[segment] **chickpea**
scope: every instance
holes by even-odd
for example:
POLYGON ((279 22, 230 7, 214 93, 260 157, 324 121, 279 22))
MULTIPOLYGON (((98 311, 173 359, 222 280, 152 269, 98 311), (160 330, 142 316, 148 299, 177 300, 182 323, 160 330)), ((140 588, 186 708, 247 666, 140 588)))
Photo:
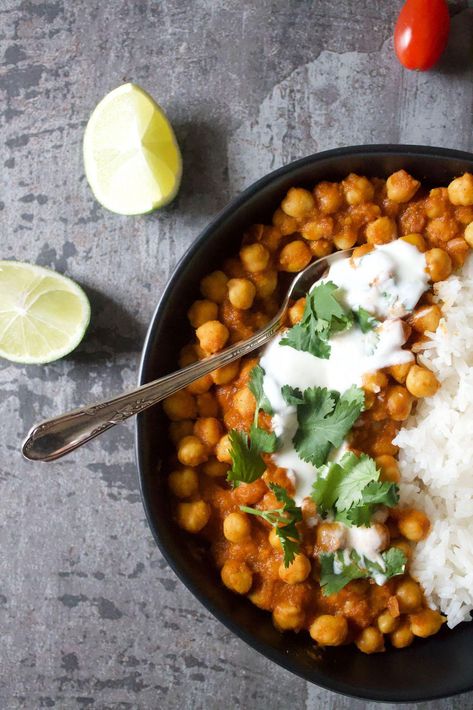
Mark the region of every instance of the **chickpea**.
POLYGON ((228 560, 221 569, 221 578, 225 586, 230 589, 230 590, 240 594, 246 594, 252 586, 253 578, 250 568, 243 562, 239 562, 235 560, 228 560))
POLYGON ((377 468, 380 469, 380 480, 384 482, 396 483, 400 483, 400 472, 398 463, 394 457, 389 455, 380 455, 375 460, 377 468))
POLYGON ((430 305, 426 305, 415 309, 410 319, 410 323, 416 331, 420 333, 431 332, 435 332, 439 324, 442 314, 440 307, 434 303, 430 305))
POLYGON ((163 408, 168 418, 174 421, 178 421, 186 419, 193 419, 196 415, 196 403, 194 398, 190 393, 185 390, 180 390, 164 400, 163 404, 163 408))
POLYGON ((378 218, 372 222, 369 223, 366 228, 366 234, 367 242, 374 245, 379 245, 388 243, 394 240, 397 236, 397 230, 396 223, 389 217, 384 216, 378 218))
POLYGON ((412 614, 409 616, 411 632, 416 636, 424 638, 433 635, 439 631, 445 619, 439 612, 428 608, 426 608, 416 614, 412 614))
POLYGON ((386 634, 391 633, 399 626, 399 619, 394 617, 393 617, 387 610, 378 616, 377 623, 379 629, 382 634, 386 634))
POLYGON ((342 616, 338 616, 323 614, 315 619, 310 627, 309 632, 312 639, 322 646, 338 646, 344 643, 347 637, 348 631, 348 627, 346 619, 342 616))
POLYGON ((278 282, 278 273, 273 269, 265 269, 267 270, 256 272, 251 274, 252 281, 256 290, 256 294, 259 298, 264 299, 272 295, 276 290, 278 282))
POLYGON ((465 226, 473 221, 473 206, 458 206, 455 210, 455 217, 461 225, 465 226))
POLYGON ((263 271, 268 265, 270 257, 270 253, 262 244, 254 243, 242 247, 240 251, 240 258, 246 271, 251 272, 256 272, 263 271))
POLYGON ((293 325, 301 321, 304 313, 306 302, 306 298, 301 298, 297 300, 289 310, 289 318, 292 325, 293 325))
POLYGON ((192 394, 197 395, 202 394, 208 391, 213 384, 212 378, 209 374, 203 376, 191 383, 187 386, 186 390, 192 394))
POLYGON ((452 239, 458 234, 459 226, 455 219, 448 216, 443 216, 430 221, 427 225, 426 230, 428 238, 434 243, 447 242, 452 239))
POLYGON ((213 478, 222 477, 227 475, 229 468, 229 464, 218 461, 215 457, 210 457, 207 461, 203 463, 201 469, 204 474, 209 477, 213 478))
POLYGON ((430 530, 430 522, 427 516, 423 512, 415 510, 406 510, 401 513, 398 522, 400 533, 409 541, 417 542, 426 538, 430 530))
POLYGON ((448 278, 452 272, 453 268, 451 258, 445 250, 440 248, 434 248, 426 252, 425 257, 426 258, 427 270, 432 281, 435 282, 442 281, 448 278))
POLYGON ((282 552, 282 545, 281 540, 277 533, 276 527, 272 527, 269 534, 268 539, 271 546, 272 547, 279 552, 282 552))
POLYGON ((440 217, 444 214, 448 213, 449 206, 448 193, 447 188, 435 188, 430 191, 429 196, 425 202, 425 212, 428 218, 433 219, 440 217))
POLYGON ((215 303, 219 304, 223 302, 227 295, 227 283, 228 279, 225 273, 221 271, 215 271, 202 279, 200 286, 201 293, 205 298, 215 302, 215 303))
POLYGON ((301 608, 293 603, 287 602, 281 602, 274 608, 272 616, 274 625, 281 631, 290 630, 298 630, 304 625, 304 614, 301 608))
POLYGON ((374 371, 376 372, 366 373, 362 376, 362 385, 364 390, 377 394, 388 385, 388 379, 386 375, 381 371, 374 371))
POLYGON ((279 207, 275 212, 273 216, 273 225, 277 227, 281 231, 282 236, 286 236, 291 234, 297 231, 298 227, 297 222, 294 218, 288 215, 279 207))
POLYGON ((282 563, 279 568, 279 577, 288 584, 294 584, 302 582, 307 578, 311 570, 311 564, 308 558, 304 554, 300 553, 295 556, 295 557, 291 564, 286 568, 282 563))
POLYGON ((197 328, 205 323, 205 322, 216 319, 218 314, 218 307, 215 302, 208 300, 198 300, 193 303, 187 314, 191 325, 195 328, 197 328))
POLYGON ((213 320, 205 323, 196 330, 196 334, 199 341, 200 345, 206 354, 214 354, 224 347, 229 337, 229 332, 226 326, 218 320, 213 320))
POLYGON ((374 188, 370 181, 366 177, 362 177, 352 173, 342 182, 342 187, 344 191, 345 198, 349 205, 358 205, 364 202, 372 202, 374 195, 374 188))
POLYGON ((396 596, 399 603, 399 608, 401 613, 409 613, 417 611, 422 605, 422 601, 423 599, 421 590, 418 584, 413 579, 405 579, 399 583, 396 592, 396 596))
POLYGON ((179 420, 181 421, 172 422, 169 427, 169 434, 170 438, 174 445, 177 445, 180 440, 185 437, 193 433, 193 426, 194 422, 191 420, 179 420))
POLYGON ((412 365, 406 379, 406 386, 409 392, 415 397, 420 398, 433 396, 437 391, 440 385, 435 375, 430 370, 418 365, 412 365))
POLYGON ((256 405, 256 401, 254 396, 247 386, 245 386, 236 392, 233 399, 233 405, 234 407, 242 417, 250 419, 254 416, 256 405))
POLYGON ((412 365, 412 362, 408 362, 402 364, 391 366, 387 368, 387 371, 398 383, 403 384, 405 383, 408 373, 412 365))
POLYGON ((395 648, 404 648, 410 645, 414 641, 414 636, 412 632, 409 624, 407 621, 403 621, 390 635, 390 639, 392 644, 395 648))
POLYGON ((334 226, 334 220, 330 217, 326 216, 317 218, 305 223, 300 230, 303 237, 309 241, 315 241, 321 239, 326 239, 332 237, 334 226))
POLYGON ((387 195, 389 200, 398 203, 405 203, 412 199, 412 198, 420 186, 420 182, 416 180, 404 170, 400 170, 389 176, 386 182, 387 195))
POLYGON ((358 637, 356 638, 355 643, 359 650, 366 654, 370 654, 384 651, 384 639, 382 634, 379 629, 373 626, 369 626, 362 630, 358 637))
POLYGON ((279 267, 282 271, 286 271, 292 273, 300 271, 306 267, 311 260, 311 252, 308 246, 304 242, 297 240, 289 243, 282 249, 279 255, 279 267))
POLYGON ((331 241, 324 239, 319 240, 310 242, 309 245, 311 252, 316 258, 320 258, 329 255, 333 250, 333 244, 331 241))
POLYGON ((388 388, 387 393, 387 409, 390 416, 394 421, 403 421, 407 419, 412 409, 413 399, 411 395, 406 388, 401 385, 395 385, 388 388))
POLYGON ((177 505, 177 521, 179 526, 188 532, 196 533, 203 529, 209 520, 211 512, 210 506, 202 500, 190 502, 182 502, 177 505))
POLYGON ((424 238, 421 234, 415 233, 405 235, 401 237, 402 240, 417 247, 418 250, 423 253, 426 251, 427 247, 426 242, 424 238))
POLYGON ((228 288, 228 296, 231 303, 234 307, 243 310, 251 309, 256 293, 256 288, 252 282, 247 279, 230 279, 227 284, 228 288))
POLYGON ((205 393, 197 396, 196 400, 197 402, 197 407, 198 415, 203 417, 212 416, 217 416, 219 411, 218 403, 213 394, 209 392, 205 393))
POLYGON ((339 183, 321 182, 316 186, 314 191, 320 211, 324 214, 333 214, 342 207, 343 199, 339 183))
POLYGON ((335 246, 338 250, 342 250, 351 249, 356 244, 358 237, 358 233, 355 227, 344 227, 341 231, 334 235, 333 240, 335 246))
POLYGON ((473 222, 472 222, 465 227, 464 237, 465 241, 466 241, 469 246, 469 247, 473 248, 473 222))
POLYGON ((177 454, 179 462, 185 466, 192 466, 194 467, 206 461, 208 457, 208 452, 206 447, 199 438, 193 435, 189 435, 180 440, 178 444, 177 454))
POLYGON ((220 385, 227 384, 234 380, 238 376, 240 368, 240 361, 239 360, 230 363, 219 368, 215 370, 210 373, 212 379, 215 384, 220 385))
POLYGON ((446 245, 446 249, 452 261, 454 268, 459 268, 464 264, 469 253, 469 247, 467 243, 463 237, 457 237, 448 241, 446 245))
POLYGON ((222 426, 219 420, 210 416, 209 418, 198 418, 194 425, 194 434, 210 449, 216 446, 222 435, 222 426))
POLYGON ((464 175, 453 180, 448 187, 448 195, 450 202, 454 205, 468 206, 473 205, 473 175, 466 172, 464 175))
POLYGON ((223 525, 223 530, 225 538, 231 542, 238 543, 242 541, 250 535, 251 529, 251 525, 247 515, 243 512, 232 512, 225 517, 223 525))
POLYGON ((398 447, 391 442, 394 436, 394 432, 390 434, 383 434, 379 435, 375 438, 371 444, 371 455, 375 457, 375 458, 382 455, 390 455, 395 456, 398 452, 398 447))
POLYGON ((228 434, 225 434, 220 440, 216 446, 215 451, 218 461, 225 463, 232 464, 232 458, 230 452, 230 442, 228 434))
POLYGON ((309 191, 302 188, 293 188, 295 187, 289 189, 288 193, 281 203, 281 207, 285 214, 295 218, 296 219, 301 219, 308 215, 315 207, 314 199, 312 195, 309 191))
POLYGON ((179 498, 187 498, 193 496, 198 491, 198 477, 196 471, 191 468, 184 468, 171 472, 168 478, 168 485, 174 495, 179 498))
POLYGON ((346 534, 343 527, 337 523, 324 522, 317 525, 316 538, 316 543, 318 547, 324 551, 331 552, 335 551, 341 548, 345 540, 345 536, 346 534))
POLYGON ((258 239, 270 252, 274 252, 279 248, 280 242, 282 238, 281 230, 274 226, 262 226, 262 232, 258 239))

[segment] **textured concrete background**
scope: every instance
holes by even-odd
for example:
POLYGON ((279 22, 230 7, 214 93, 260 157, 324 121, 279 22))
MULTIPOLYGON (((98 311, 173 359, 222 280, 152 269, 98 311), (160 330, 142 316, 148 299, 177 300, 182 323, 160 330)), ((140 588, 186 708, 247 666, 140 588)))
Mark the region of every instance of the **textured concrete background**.
MULTIPOLYGON (((55 465, 35 465, 22 461, 18 449, 24 433, 35 421, 135 384, 141 343, 156 301, 176 261, 213 214, 234 194, 266 171, 314 151, 353 143, 412 142, 472 149, 473 57, 473 18, 464 1, 451 5, 454 16, 450 49, 436 71, 421 75, 403 71, 393 58, 391 35, 400 0, 128 0, 0 0, 0 255, 53 267, 81 282, 92 299, 93 319, 87 338, 71 358, 45 367, 22 367, 0 362, 0 565, 0 708, 141 708, 145 709, 262 708, 305 710, 374 707, 321 691, 271 664, 234 637, 199 605, 169 570, 152 542, 138 495, 131 426, 120 427, 55 465), (123 218, 106 212, 95 203, 84 178, 81 154, 82 132, 92 108, 103 95, 126 79, 140 83, 164 105, 175 127, 184 157, 184 181, 175 204, 158 214, 141 218, 123 218)), ((412 707, 439 709, 473 707, 473 695, 412 707)))

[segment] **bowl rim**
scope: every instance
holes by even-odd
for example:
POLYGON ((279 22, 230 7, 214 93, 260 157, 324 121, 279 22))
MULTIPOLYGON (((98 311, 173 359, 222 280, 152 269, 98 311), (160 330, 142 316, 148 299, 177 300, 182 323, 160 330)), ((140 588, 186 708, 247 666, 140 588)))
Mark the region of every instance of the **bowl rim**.
MULTIPOLYGON (((364 145, 346 146, 314 153, 291 162, 270 172, 251 184, 227 203, 200 232, 175 265, 153 312, 143 345, 138 374, 138 381, 141 386, 148 381, 145 374, 152 351, 151 345, 163 308, 183 269, 213 232, 223 222, 252 196, 279 177, 310 164, 333 158, 361 155, 391 156, 447 158, 473 162, 473 153, 460 150, 413 144, 370 144, 364 145)), ((456 696, 473 690, 473 684, 457 688, 446 694, 442 692, 405 696, 400 690, 389 695, 373 690, 366 690, 363 695, 354 691, 351 686, 341 681, 329 682, 322 678, 316 682, 307 678, 289 656, 284 657, 277 651, 249 633, 216 607, 212 600, 207 597, 173 558, 161 540, 154 522, 147 496, 144 490, 143 459, 140 443, 142 415, 138 415, 135 424, 134 437, 135 459, 138 471, 140 494, 147 521, 157 547, 176 576, 201 604, 222 624, 253 649, 279 666, 308 682, 326 690, 356 699, 387 703, 423 702, 456 696)))

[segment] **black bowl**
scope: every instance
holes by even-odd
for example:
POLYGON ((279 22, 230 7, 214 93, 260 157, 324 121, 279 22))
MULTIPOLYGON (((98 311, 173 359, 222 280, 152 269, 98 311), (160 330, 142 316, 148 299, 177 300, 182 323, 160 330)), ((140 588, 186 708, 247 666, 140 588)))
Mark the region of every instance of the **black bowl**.
MULTIPOLYGON (((417 641, 410 647, 401 651, 389 648, 382 654, 367 656, 349 646, 320 651, 315 648, 307 633, 280 633, 273 627, 270 615, 223 587, 207 556, 205 548, 198 539, 181 531, 172 519, 165 476, 159 472, 168 452, 167 427, 161 408, 157 406, 138 417, 136 431, 136 447, 143 503, 154 538, 164 556, 177 575, 190 590, 219 620, 260 653, 307 680, 332 691, 370 700, 396 702, 423 701, 473 690, 473 664, 471 660, 473 641, 473 625, 462 624, 452 631, 445 629, 430 639, 417 641)), ((191 338, 185 311, 198 295, 200 279, 237 250, 244 229, 253 223, 268 220, 290 186, 309 186, 322 179, 339 180, 351 172, 381 178, 403 167, 425 183, 435 186, 446 185, 451 179, 467 170, 473 172, 473 155, 451 150, 413 146, 387 146, 382 145, 345 148, 324 152, 301 159, 266 176, 243 192, 222 211, 195 241, 174 271, 151 321, 143 352, 140 373, 141 384, 177 369, 177 352, 191 338)))

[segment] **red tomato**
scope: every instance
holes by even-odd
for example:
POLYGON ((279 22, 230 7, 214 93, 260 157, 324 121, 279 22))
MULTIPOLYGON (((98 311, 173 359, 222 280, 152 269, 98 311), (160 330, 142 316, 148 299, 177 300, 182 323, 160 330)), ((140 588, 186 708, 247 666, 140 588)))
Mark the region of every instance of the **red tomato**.
POLYGON ((450 20, 447 2, 443 0, 407 0, 402 8, 395 27, 394 40, 395 50, 399 60, 403 66, 409 69, 424 71, 432 67, 439 59, 447 44, 450 24, 450 20))

